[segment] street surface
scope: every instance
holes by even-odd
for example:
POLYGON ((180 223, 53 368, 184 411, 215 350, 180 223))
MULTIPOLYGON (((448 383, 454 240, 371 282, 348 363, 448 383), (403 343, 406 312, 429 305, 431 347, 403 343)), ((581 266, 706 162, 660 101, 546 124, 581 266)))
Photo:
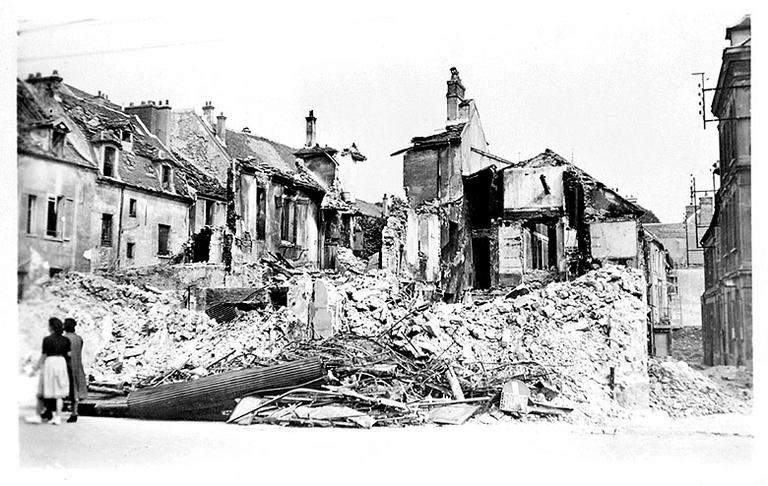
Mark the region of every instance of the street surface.
POLYGON ((48 477, 98 479, 101 484, 135 484, 135 479, 163 467, 177 471, 170 480, 174 485, 181 475, 194 484, 209 476, 221 483, 228 474, 234 480, 261 477, 289 478, 284 484, 295 484, 301 477, 315 482, 319 476, 364 484, 414 484, 419 477, 422 484, 432 484, 440 478, 478 485, 481 478, 511 479, 532 474, 544 485, 556 478, 573 479, 576 471, 587 471, 592 484, 602 478, 614 484, 647 484, 650 477, 665 478, 656 484, 669 484, 676 477, 675 484, 755 484, 751 462, 753 443, 751 416, 724 415, 675 420, 648 417, 623 427, 592 427, 555 423, 529 423, 469 424, 462 426, 358 429, 294 428, 271 426, 242 426, 203 422, 169 422, 111 418, 82 417, 78 423, 58 426, 26 424, 23 417, 34 412, 32 400, 26 399, 19 403, 19 443, 20 465, 29 478, 47 481, 48 477), (113 471, 120 467, 130 473, 88 474, 90 468, 113 471), (617 474, 624 478, 616 483, 617 474))

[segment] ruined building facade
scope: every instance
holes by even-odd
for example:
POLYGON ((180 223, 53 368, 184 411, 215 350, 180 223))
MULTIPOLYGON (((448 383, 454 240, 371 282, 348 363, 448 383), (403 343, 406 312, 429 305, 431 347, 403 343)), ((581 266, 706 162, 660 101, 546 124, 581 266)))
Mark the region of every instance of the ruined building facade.
POLYGON ((285 258, 293 263, 318 268, 335 268, 337 251, 341 247, 371 253, 365 238, 380 244, 380 227, 372 239, 369 228, 360 221, 371 219, 371 210, 361 211, 355 198, 355 182, 366 159, 354 143, 342 151, 316 144, 316 120, 311 111, 307 121, 307 144, 300 150, 251 134, 247 128, 240 131, 228 130, 223 112, 214 117, 213 103, 206 102, 200 116, 192 110, 173 110, 168 102, 146 101, 124 107, 111 102, 104 94, 93 95, 66 85, 55 71, 52 76, 34 76, 17 82, 18 117, 19 267, 19 290, 65 270, 88 271, 147 266, 164 263, 209 263, 222 265, 226 271, 239 264, 258 263, 263 256, 285 258))
POLYGON ((747 15, 742 21, 726 30, 726 38, 731 45, 723 50, 723 60, 711 109, 718 121, 720 156, 718 167, 720 183, 715 196, 715 207, 711 223, 701 240, 704 249, 705 289, 701 298, 703 325, 704 362, 709 365, 752 365, 752 277, 751 254, 751 76, 751 19, 747 15))
POLYGON ((17 81, 19 233, 18 275, 20 289, 64 270, 87 271, 149 265, 170 261, 173 255, 181 250, 190 233, 190 218, 203 204, 203 194, 207 194, 213 206, 223 204, 223 189, 193 166, 174 156, 163 139, 152 132, 167 119, 170 106, 161 103, 140 107, 146 112, 138 113, 112 103, 105 94, 92 95, 65 84, 55 71, 51 76, 38 75, 17 81))
MULTIPOLYGON (((515 163, 490 153, 475 102, 464 97, 465 91, 457 70, 452 67, 447 89, 447 123, 444 131, 430 136, 413 138, 411 146, 392 155, 403 154, 403 182, 409 206, 401 258, 385 258, 389 265, 439 291, 445 300, 458 299, 468 289, 519 285, 533 280, 570 279, 582 274, 598 262, 612 262, 640 268, 646 266, 645 241, 641 221, 647 214, 646 210, 623 197, 549 149, 531 159, 515 163)), ((666 281, 663 264, 659 269, 662 281, 666 281)))

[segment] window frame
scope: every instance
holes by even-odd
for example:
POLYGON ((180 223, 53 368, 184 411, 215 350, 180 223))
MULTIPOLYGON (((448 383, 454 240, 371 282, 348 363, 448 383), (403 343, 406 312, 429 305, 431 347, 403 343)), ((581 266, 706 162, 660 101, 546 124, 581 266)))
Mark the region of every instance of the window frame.
POLYGON ((109 213, 102 213, 101 224, 100 247, 111 248, 113 247, 114 227, 114 219, 113 214, 109 213), (105 226, 105 221, 109 221, 109 226, 105 226))
POLYGON ((102 175, 105 177, 116 178, 118 162, 118 152, 117 148, 111 145, 104 145, 102 153, 102 175), (107 166, 107 154, 109 150, 113 155, 111 162, 110 160, 111 167, 110 174, 107 174, 106 168, 107 166))
POLYGON ((129 198, 129 217, 134 218, 138 217, 137 216, 137 199, 133 198, 129 198))
POLYGON ((157 255, 161 257, 166 257, 171 256, 170 245, 171 226, 169 225, 160 223, 158 224, 157 255), (165 241, 163 246, 163 231, 163 230, 167 228, 165 235, 165 241), (162 250, 164 245, 165 247, 165 251, 162 250))
POLYGON ((27 194, 26 201, 26 225, 25 229, 27 235, 34 235, 35 233, 36 219, 35 214, 37 210, 37 195, 33 194, 27 194))
POLYGON ((130 241, 126 243, 126 258, 130 260, 134 260, 135 258, 135 242, 130 241))

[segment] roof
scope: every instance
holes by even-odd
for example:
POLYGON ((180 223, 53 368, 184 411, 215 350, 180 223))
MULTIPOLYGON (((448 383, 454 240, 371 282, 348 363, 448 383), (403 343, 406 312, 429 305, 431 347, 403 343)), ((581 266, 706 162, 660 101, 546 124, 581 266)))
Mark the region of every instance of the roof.
POLYGON ((57 102, 52 99, 39 95, 36 89, 25 82, 17 79, 17 146, 18 150, 46 157, 53 158, 95 170, 98 166, 94 160, 87 139, 78 131, 75 122, 68 118, 57 102), (33 135, 31 131, 40 127, 58 125, 62 123, 65 125, 68 131, 68 135, 65 139, 64 148, 60 154, 55 152, 51 147, 42 145, 33 135))
POLYGON ((226 187, 229 171, 232 165, 232 159, 209 125, 191 109, 172 110, 169 119, 169 144, 171 149, 176 156, 187 164, 193 165, 195 169, 207 177, 199 178, 193 175, 192 180, 197 180, 203 185, 195 188, 199 191, 220 190, 208 186, 213 183, 208 178, 215 179, 222 189, 226 187))
POLYGON ((324 192, 324 188, 318 182, 308 171, 296 163, 296 149, 253 134, 226 130, 226 147, 229 154, 240 161, 244 166, 267 175, 281 177, 303 187, 314 190, 324 192))
POLYGON ((751 16, 748 14, 741 18, 741 20, 735 24, 731 26, 726 29, 726 39, 730 41, 732 32, 742 30, 746 30, 751 29, 751 16))
POLYGON ((375 217, 382 217, 383 213, 382 209, 379 205, 365 201, 360 199, 356 199, 355 204, 357 208, 359 213, 366 216, 375 217))
POLYGON ((685 264, 687 255, 686 242, 687 235, 686 234, 685 223, 680 222, 678 223, 666 223, 644 224, 643 227, 646 231, 654 236, 663 243, 671 258, 677 264, 685 264))
POLYGON ((190 197, 191 193, 187 184, 184 171, 177 171, 176 176, 172 178, 173 190, 165 189, 162 184, 157 162, 162 161, 179 168, 180 164, 158 138, 151 134, 139 119, 116 108, 117 106, 99 97, 88 94, 81 90, 62 84, 59 92, 62 106, 65 112, 77 125, 80 130, 91 143, 110 139, 119 145, 118 131, 130 130, 132 137, 131 150, 121 149, 120 161, 117 165, 119 181, 137 188, 185 197, 190 197))
POLYGON ((436 134, 422 137, 415 137, 411 139, 414 146, 437 143, 443 143, 451 141, 460 140, 461 138, 461 134, 466 124, 467 123, 459 123, 447 126, 445 130, 436 134))
POLYGON ((331 157, 340 151, 336 149, 328 146, 321 147, 318 143, 314 147, 304 147, 295 151, 293 154, 300 157, 312 155, 327 155, 331 157))

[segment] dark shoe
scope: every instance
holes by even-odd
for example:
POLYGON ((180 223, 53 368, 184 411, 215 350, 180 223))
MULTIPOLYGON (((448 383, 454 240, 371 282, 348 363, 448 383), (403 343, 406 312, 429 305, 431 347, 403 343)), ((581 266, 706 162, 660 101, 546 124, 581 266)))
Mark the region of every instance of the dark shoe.
POLYGON ((40 415, 42 420, 45 421, 50 421, 53 417, 53 413, 49 411, 45 411, 40 415))
POLYGON ((71 416, 67 419, 67 423, 73 423, 77 422, 78 418, 78 416, 76 415, 69 415, 71 416))

